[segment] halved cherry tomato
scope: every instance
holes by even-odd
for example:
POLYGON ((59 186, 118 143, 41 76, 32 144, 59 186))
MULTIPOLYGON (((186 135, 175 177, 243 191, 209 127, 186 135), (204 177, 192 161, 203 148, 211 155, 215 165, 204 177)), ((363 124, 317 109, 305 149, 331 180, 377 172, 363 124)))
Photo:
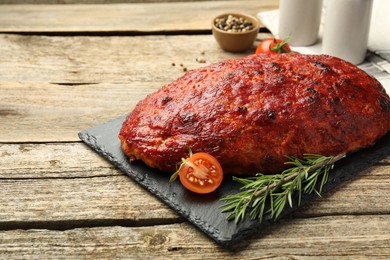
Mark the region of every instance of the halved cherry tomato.
POLYGON ((260 43, 256 49, 256 54, 265 53, 276 54, 283 53, 287 53, 291 52, 291 49, 287 42, 287 39, 283 40, 275 38, 267 38, 260 43))
POLYGON ((223 173, 222 168, 216 158, 209 154, 204 152, 200 152, 191 155, 188 159, 184 160, 182 165, 179 171, 180 181, 184 187, 193 192, 202 194, 209 193, 217 189, 220 185, 223 179, 223 173))

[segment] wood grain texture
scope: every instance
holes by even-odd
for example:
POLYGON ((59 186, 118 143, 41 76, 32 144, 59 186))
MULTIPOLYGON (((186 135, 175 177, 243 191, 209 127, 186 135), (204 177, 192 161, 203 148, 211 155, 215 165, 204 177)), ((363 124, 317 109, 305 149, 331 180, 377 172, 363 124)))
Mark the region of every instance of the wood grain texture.
POLYGON ((61 84, 110 83, 151 82, 168 83, 183 74, 184 66, 188 70, 200 67, 210 63, 229 58, 235 58, 254 53, 254 47, 246 53, 236 54, 225 52, 221 50, 212 35, 174 36, 146 36, 124 37, 57 37, 8 35, 0 35, 0 52, 2 56, 0 60, 0 79, 2 83, 14 82, 57 83, 61 84), (203 57, 207 63, 195 62, 198 57, 203 57))
POLYGON ((122 173, 82 143, 54 144, 0 144, 0 188, 1 192, 0 205, 0 227, 7 228, 17 225, 28 227, 36 225, 44 225, 59 228, 69 228, 76 225, 91 225, 115 223, 139 224, 182 220, 177 214, 122 173))
POLYGON ((51 32, 96 32, 100 33, 109 32, 149 32, 186 31, 202 31, 211 29, 211 20, 216 16, 225 12, 242 12, 254 15, 261 11, 277 9, 278 5, 278 1, 272 0, 249 0, 245 1, 213 1, 162 3, 152 3, 146 4, 142 3, 124 4, 98 5, 0 5, 0 32, 51 32))
MULTIPOLYGON (((146 223, 154 223, 180 220, 180 217, 161 202, 92 151, 85 145, 81 143, 54 144, 0 144, 0 190, 2 195, 0 199, 0 227, 12 227, 16 225, 31 227, 44 224, 57 228, 78 225, 92 225, 117 222, 132 225, 146 223)), ((330 215, 353 215, 390 214, 390 195, 387 191, 390 184, 390 165, 381 161, 379 164, 358 175, 355 179, 345 184, 337 191, 327 194, 295 213, 293 217, 316 217, 330 215)))
POLYGON ((372 216, 337 216, 306 219, 290 219, 279 222, 277 227, 262 231, 259 235, 228 248, 219 247, 210 239, 202 235, 199 230, 187 223, 141 227, 123 227, 119 226, 88 228, 79 228, 63 231, 38 229, 22 230, 0 231, 0 254, 12 258, 32 258, 39 256, 45 259, 71 258, 106 259, 115 259, 119 258, 132 259, 273 259, 311 259, 315 258, 334 259, 344 258, 353 259, 388 259, 390 255, 390 216, 374 215, 372 216), (353 227, 359 222, 359 230, 353 227))
POLYGON ((140 187, 132 182, 127 176, 117 176, 86 178, 40 179, 9 180, 1 180, 0 187, 3 191, 0 201, 1 208, 0 217, 0 227, 5 228, 26 227, 31 228, 38 224, 41 228, 69 229, 75 226, 111 225, 116 222, 129 225, 147 225, 151 223, 161 223, 184 221, 177 214, 162 203, 156 198, 150 195, 140 187))
POLYGON ((0 180, 15 180, 38 179, 61 179, 92 178, 102 178, 123 176, 124 174, 118 170, 110 163, 87 146, 80 141, 75 143, 46 143, 36 144, 32 143, 12 144, 0 144, 0 180))
POLYGON ((40 142, 79 141, 78 132, 90 127, 98 125, 126 114, 130 112, 138 101, 157 88, 156 83, 114 84, 93 84, 72 86, 49 84, 30 84, 10 83, 4 84, 0 83, 0 87, 2 92, 0 96, 0 142, 40 142))

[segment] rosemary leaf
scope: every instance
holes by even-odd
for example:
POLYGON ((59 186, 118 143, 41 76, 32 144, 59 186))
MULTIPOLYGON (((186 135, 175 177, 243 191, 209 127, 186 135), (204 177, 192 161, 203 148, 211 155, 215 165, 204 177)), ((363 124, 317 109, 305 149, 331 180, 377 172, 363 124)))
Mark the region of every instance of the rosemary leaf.
POLYGON ((243 185, 238 193, 229 195, 221 199, 225 203, 221 206, 222 212, 229 212, 227 219, 239 222, 245 219, 245 214, 249 211, 251 219, 256 219, 261 222, 267 213, 273 220, 277 220, 288 203, 289 207, 293 207, 293 197, 294 193, 298 192, 298 198, 297 205, 299 206, 301 202, 302 193, 310 193, 314 192, 320 196, 323 188, 329 177, 329 173, 334 166, 335 162, 345 157, 345 154, 340 154, 336 156, 325 156, 314 154, 306 154, 302 160, 294 157, 288 157, 287 165, 292 166, 279 174, 270 175, 258 174, 254 177, 246 178, 239 178, 233 176, 233 180, 238 182, 243 185))

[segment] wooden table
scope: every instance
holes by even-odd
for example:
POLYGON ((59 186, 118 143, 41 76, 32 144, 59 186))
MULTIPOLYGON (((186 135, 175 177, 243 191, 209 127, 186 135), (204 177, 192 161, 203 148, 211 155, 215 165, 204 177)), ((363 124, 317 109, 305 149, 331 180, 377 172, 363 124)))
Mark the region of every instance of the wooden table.
POLYGON ((0 5, 0 232, 0 259, 27 258, 102 258, 155 259, 162 258, 213 259, 256 259, 271 258, 282 259, 322 257, 332 259, 340 257, 390 259, 390 157, 379 162, 334 192, 316 200, 312 205, 303 208, 260 234, 229 248, 220 247, 211 239, 82 143, 77 134, 82 130, 129 113, 140 99, 183 74, 185 69, 197 68, 206 65, 195 60, 202 56, 208 64, 218 60, 246 55, 255 50, 240 54, 225 53, 218 46, 210 32, 210 23, 213 16, 226 11, 240 11, 254 15, 260 11, 276 9, 279 2, 274 0, 215 1, 152 3, 61 5, 54 2, 31 0, 32 5, 0 5))

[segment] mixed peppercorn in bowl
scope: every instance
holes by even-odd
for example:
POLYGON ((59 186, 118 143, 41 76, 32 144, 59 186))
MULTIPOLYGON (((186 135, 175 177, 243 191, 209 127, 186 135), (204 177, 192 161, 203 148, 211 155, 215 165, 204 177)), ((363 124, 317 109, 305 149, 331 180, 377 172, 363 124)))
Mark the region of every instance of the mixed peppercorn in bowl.
POLYGON ((217 42, 221 48, 227 51, 234 52, 242 52, 247 50, 252 47, 254 42, 256 39, 260 26, 260 22, 256 18, 246 14, 234 13, 227 13, 219 15, 212 20, 212 32, 217 42))

